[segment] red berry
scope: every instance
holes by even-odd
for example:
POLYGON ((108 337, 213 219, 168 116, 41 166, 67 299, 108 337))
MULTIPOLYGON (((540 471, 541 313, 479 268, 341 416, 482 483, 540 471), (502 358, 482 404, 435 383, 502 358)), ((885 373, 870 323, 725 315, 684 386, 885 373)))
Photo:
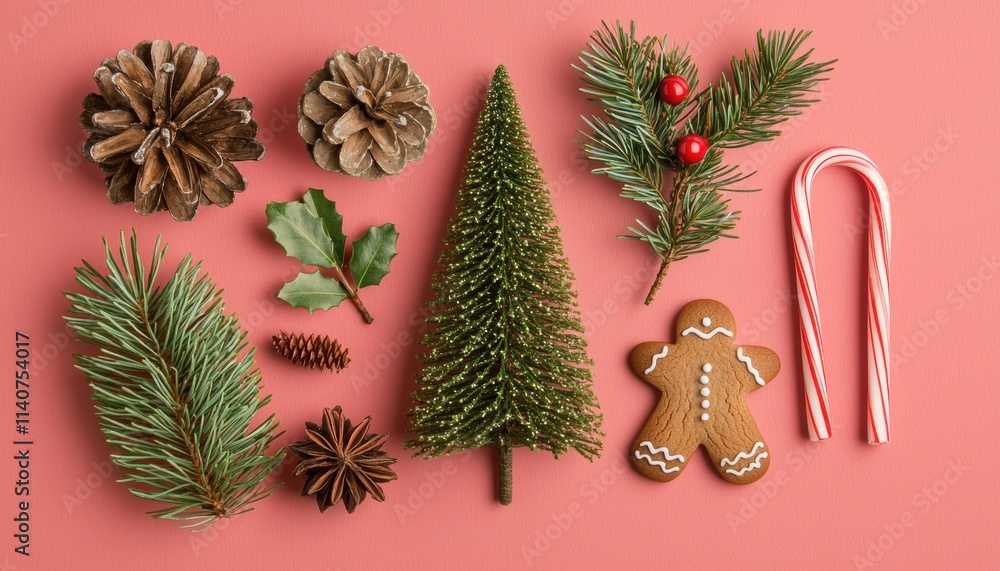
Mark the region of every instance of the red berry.
POLYGON ((661 80, 658 89, 658 93, 661 100, 670 105, 677 105, 683 102, 686 98, 689 92, 689 87, 687 82, 682 76, 676 75, 668 75, 661 80))
POLYGON ((703 160, 709 148, 709 142, 703 137, 693 133, 689 133, 678 138, 676 142, 676 153, 678 158, 682 163, 690 165, 697 163, 703 160))

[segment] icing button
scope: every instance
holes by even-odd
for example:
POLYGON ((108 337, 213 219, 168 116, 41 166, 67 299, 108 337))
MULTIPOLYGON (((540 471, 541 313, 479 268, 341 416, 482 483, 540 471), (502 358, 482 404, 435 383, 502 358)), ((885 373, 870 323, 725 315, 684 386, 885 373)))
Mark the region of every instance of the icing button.
POLYGON ((712 365, 709 363, 707 363, 703 365, 702 370, 707 373, 712 371, 712 365))
POLYGON ((707 413, 703 413, 702 415, 701 413, 700 419, 703 421, 707 421, 709 418, 709 414, 707 413))
POLYGON ((702 320, 702 324, 705 328, 710 326, 712 322, 710 318, 705 316, 702 320))
POLYGON ((703 387, 700 392, 701 396, 706 397, 710 395, 710 391, 708 387, 703 387))
POLYGON ((699 380, 703 384, 708 384, 709 382, 709 377, 706 375, 702 375, 699 380))
POLYGON ((701 402, 701 407, 706 409, 710 407, 710 401, 707 399, 706 399, 701 402))

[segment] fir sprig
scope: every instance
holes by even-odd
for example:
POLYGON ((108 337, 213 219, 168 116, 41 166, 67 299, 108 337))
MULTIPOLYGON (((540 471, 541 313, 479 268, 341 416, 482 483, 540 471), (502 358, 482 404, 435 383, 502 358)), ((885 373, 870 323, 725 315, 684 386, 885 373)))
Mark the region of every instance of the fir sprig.
POLYGON ((793 30, 789 32, 770 31, 766 36, 760 31, 757 36, 757 50, 753 52, 745 51, 743 59, 731 58, 731 79, 723 74, 718 85, 707 90, 700 96, 697 114, 691 123, 692 131, 705 134, 713 144, 723 148, 734 148, 772 140, 781 134, 776 126, 818 100, 809 98, 809 93, 815 93, 818 83, 825 80, 824 74, 832 69, 832 62, 810 63, 811 49, 796 57, 802 45, 810 35, 809 31, 793 30))
POLYGON ((724 163, 722 150, 771 140, 780 134, 779 124, 816 100, 808 97, 831 69, 834 62, 811 63, 812 50, 798 54, 809 33, 804 31, 757 33, 757 51, 732 60, 730 78, 724 74, 717 85, 709 85, 679 106, 666 105, 657 95, 658 82, 667 75, 683 76, 693 93, 697 88, 697 70, 685 48, 668 45, 666 37, 637 39, 634 21, 627 32, 618 22, 613 28, 606 23, 594 33, 577 67, 586 86, 581 89, 604 113, 584 120, 590 128, 581 144, 588 158, 604 165, 592 170, 622 184, 620 196, 645 204, 656 212, 654 225, 638 220, 625 237, 647 242, 661 259, 661 265, 645 303, 653 300, 671 263, 706 250, 709 244, 722 237, 732 238, 739 212, 730 211, 722 192, 740 191, 737 185, 753 174, 724 163), (677 136, 695 132, 709 139, 711 146, 703 161, 689 166, 680 161, 673 150, 677 136))
POLYGON ((101 429, 112 448, 112 459, 122 472, 121 479, 136 496, 157 502, 163 506, 150 512, 153 517, 187 522, 185 526, 200 532, 219 518, 232 517, 250 510, 253 503, 271 494, 264 481, 283 458, 283 451, 268 455, 278 424, 273 414, 253 427, 254 419, 271 397, 260 398, 260 372, 254 368, 253 349, 247 350, 246 335, 233 315, 225 315, 221 293, 188 254, 165 285, 157 286, 157 278, 166 248, 157 240, 148 270, 140 257, 134 231, 128 246, 122 232, 117 259, 105 239, 106 274, 85 261, 77 271, 77 280, 87 293, 65 293, 72 304, 67 321, 81 340, 99 348, 97 355, 77 355, 78 365, 90 384, 101 429))

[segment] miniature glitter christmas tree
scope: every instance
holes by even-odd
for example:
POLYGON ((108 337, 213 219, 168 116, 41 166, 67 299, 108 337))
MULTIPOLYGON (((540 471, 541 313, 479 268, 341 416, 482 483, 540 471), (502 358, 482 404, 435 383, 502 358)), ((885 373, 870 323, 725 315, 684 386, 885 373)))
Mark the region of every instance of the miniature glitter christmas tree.
POLYGON ((414 437, 406 444, 428 458, 482 446, 497 447, 500 459, 500 502, 510 504, 513 448, 520 446, 550 451, 556 456, 573 448, 589 459, 600 454, 600 424, 580 317, 571 283, 574 277, 565 258, 551 203, 505 67, 499 66, 493 78, 478 123, 457 200, 457 212, 450 223, 440 261, 441 269, 435 274, 422 362, 410 416, 414 437))

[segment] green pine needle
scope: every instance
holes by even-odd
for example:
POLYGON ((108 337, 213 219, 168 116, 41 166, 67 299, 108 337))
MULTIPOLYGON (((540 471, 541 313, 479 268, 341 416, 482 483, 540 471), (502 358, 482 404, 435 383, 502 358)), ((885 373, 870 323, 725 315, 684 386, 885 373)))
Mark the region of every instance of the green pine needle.
POLYGON ((98 347, 97 355, 77 355, 77 368, 84 372, 93 390, 92 396, 102 431, 113 450, 112 458, 134 495, 163 505, 149 513, 155 518, 183 521, 196 532, 206 529, 218 518, 236 516, 251 509, 251 504, 271 494, 264 481, 285 456, 283 450, 269 456, 266 451, 276 438, 277 419, 271 415, 252 428, 255 418, 271 397, 260 398, 260 372, 254 368, 253 349, 247 350, 246 334, 240 327, 235 316, 225 314, 221 293, 188 254, 162 288, 156 282, 165 249, 158 238, 148 270, 140 258, 134 230, 129 244, 121 232, 117 259, 105 239, 107 275, 86 262, 77 271, 77 280, 87 293, 64 293, 72 304, 66 319, 80 340, 98 347))
POLYGON ((588 158, 602 164, 592 172, 605 175, 621 184, 620 196, 645 204, 656 212, 654 225, 638 220, 625 237, 646 242, 663 261, 645 303, 651 303, 671 263, 701 252, 719 238, 732 238, 739 212, 730 211, 722 192, 747 191, 738 185, 751 175, 723 162, 723 150, 772 140, 780 134, 779 125, 817 100, 809 97, 832 69, 833 62, 811 63, 812 50, 799 53, 810 32, 803 31, 758 33, 756 52, 746 52, 743 59, 733 58, 730 75, 696 93, 698 81, 697 70, 685 48, 668 45, 666 38, 636 38, 634 21, 627 32, 618 22, 613 28, 606 23, 595 31, 577 66, 585 86, 580 90, 603 111, 598 117, 583 117, 590 131, 583 133, 582 147, 588 158), (679 161, 673 149, 677 136, 695 132, 709 139, 711 147, 702 162, 689 166, 679 161), (660 80, 667 75, 683 75, 693 95, 684 103, 673 107, 662 102, 657 93, 660 80))
POLYGON ((735 148, 772 140, 780 134, 777 125, 801 113, 801 109, 818 101, 807 96, 816 92, 817 85, 826 79, 825 74, 832 70, 832 62, 814 63, 808 61, 814 50, 795 56, 812 32, 797 30, 788 33, 771 31, 765 36, 760 30, 757 35, 757 50, 753 52, 745 51, 743 59, 731 58, 731 77, 723 75, 718 85, 705 90, 699 97, 698 112, 690 124, 693 131, 706 134, 713 144, 726 148, 735 148))
POLYGON ((422 340, 425 347, 410 415, 414 437, 406 444, 425 458, 483 446, 497 447, 501 455, 501 502, 509 502, 510 450, 518 446, 551 451, 556 456, 573 448, 589 459, 600 453, 600 423, 579 312, 572 287, 573 275, 565 257, 550 200, 506 70, 500 65, 493 78, 476 129, 457 200, 457 212, 450 222, 438 271, 433 280, 434 299, 430 303, 429 329, 422 340))

